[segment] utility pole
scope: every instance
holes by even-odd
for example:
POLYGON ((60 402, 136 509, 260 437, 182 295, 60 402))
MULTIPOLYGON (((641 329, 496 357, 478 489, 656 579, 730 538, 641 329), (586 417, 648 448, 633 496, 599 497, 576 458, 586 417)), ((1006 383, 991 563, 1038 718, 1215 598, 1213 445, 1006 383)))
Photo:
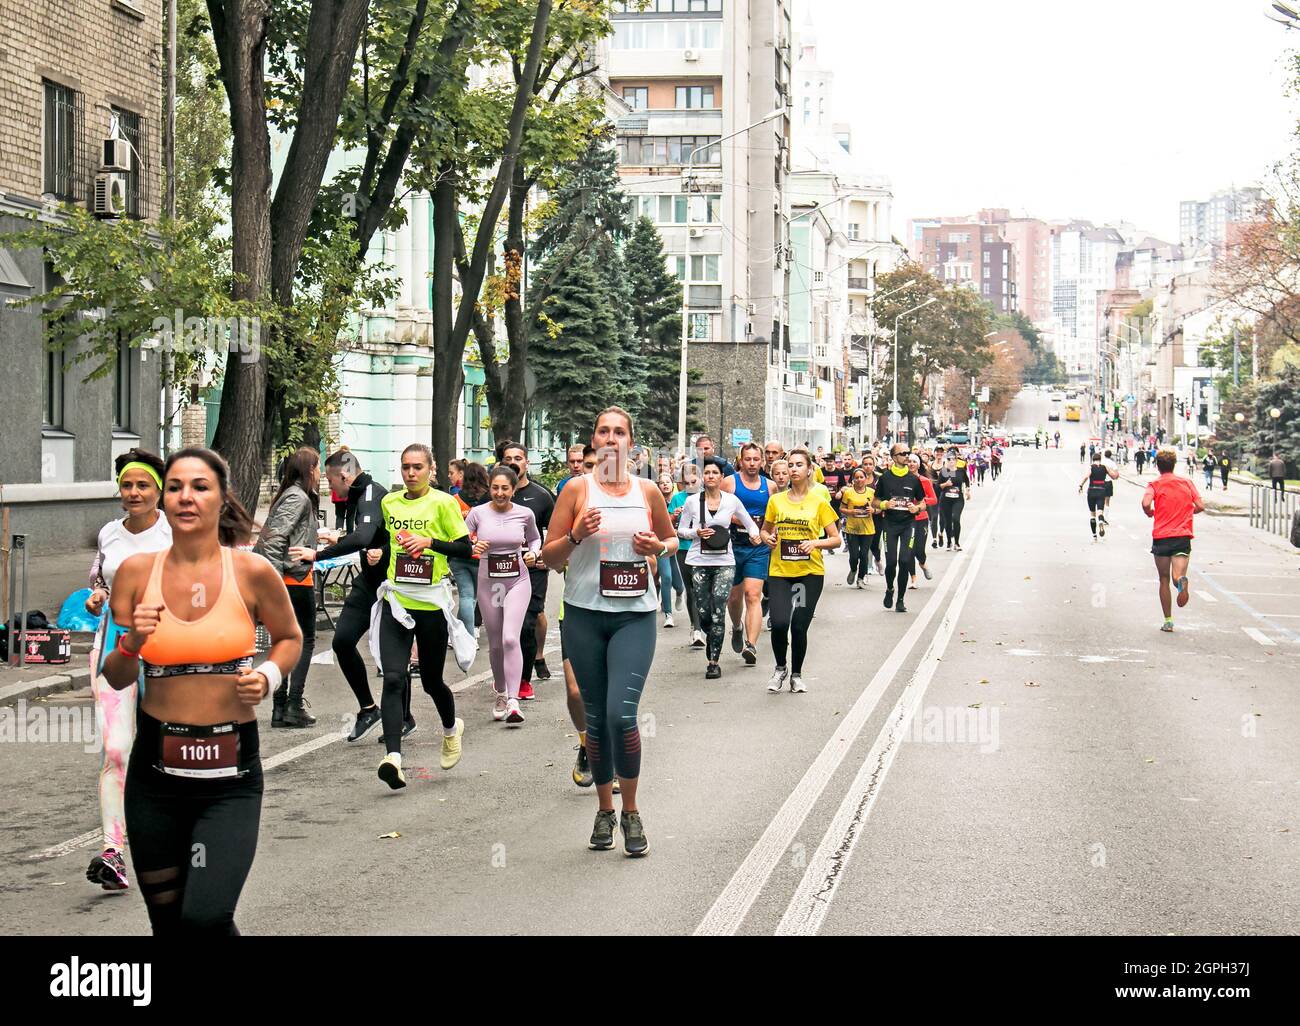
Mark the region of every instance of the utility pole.
MULTIPOLYGON (((176 181, 175 150, 176 94, 177 0, 167 0, 166 11, 165 107, 162 134, 164 173, 164 206, 166 215, 170 220, 176 218, 176 181)), ((164 378, 162 447, 164 456, 170 455, 175 401, 175 394, 172 380, 174 364, 169 342, 165 337, 162 351, 161 372, 164 378)))

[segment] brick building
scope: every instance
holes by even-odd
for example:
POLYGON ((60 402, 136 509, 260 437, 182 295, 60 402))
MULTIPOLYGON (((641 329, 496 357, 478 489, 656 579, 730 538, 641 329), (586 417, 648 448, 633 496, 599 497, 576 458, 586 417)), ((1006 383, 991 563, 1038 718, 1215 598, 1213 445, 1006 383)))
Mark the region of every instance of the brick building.
POLYGON ((1017 257, 1013 244, 1003 237, 1001 222, 1007 221, 1006 211, 982 211, 973 219, 944 219, 938 224, 914 221, 913 257, 930 273, 954 285, 971 289, 989 301, 996 312, 1010 312, 1018 308, 1016 279, 1017 257))
POLYGON ((92 544, 99 527, 119 510, 112 474, 113 456, 137 444, 157 450, 159 438, 160 382, 158 354, 123 344, 115 374, 85 384, 87 365, 73 366, 74 353, 45 351, 40 309, 15 303, 48 290, 54 282, 40 251, 5 246, 5 234, 30 225, 30 218, 63 203, 93 209, 96 178, 113 118, 136 155, 125 181, 125 216, 155 219, 160 203, 159 157, 162 96, 162 0, 13 0, 0 6, 0 278, 0 343, 6 362, 0 381, 0 408, 5 411, 4 445, 0 447, 0 500, 9 509, 12 532, 26 534, 32 550, 92 544))

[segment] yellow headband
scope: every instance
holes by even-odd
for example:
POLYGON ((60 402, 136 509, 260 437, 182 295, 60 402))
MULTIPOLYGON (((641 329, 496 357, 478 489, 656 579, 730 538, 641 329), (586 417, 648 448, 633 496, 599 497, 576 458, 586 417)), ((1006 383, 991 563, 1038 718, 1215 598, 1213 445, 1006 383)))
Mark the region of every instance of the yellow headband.
POLYGON ((140 462, 128 462, 122 469, 117 478, 117 482, 120 487, 123 476, 128 470, 143 470, 154 480, 160 492, 163 490, 162 480, 156 470, 147 464, 140 462))

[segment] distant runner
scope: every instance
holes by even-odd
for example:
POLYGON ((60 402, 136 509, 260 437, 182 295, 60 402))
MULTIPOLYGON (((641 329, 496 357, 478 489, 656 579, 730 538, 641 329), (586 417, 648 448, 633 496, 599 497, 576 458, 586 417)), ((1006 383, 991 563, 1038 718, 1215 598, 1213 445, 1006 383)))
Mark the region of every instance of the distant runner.
POLYGON ((1191 479, 1174 475, 1178 457, 1173 449, 1161 449, 1156 455, 1156 465, 1160 476, 1148 485, 1141 500, 1143 511, 1154 520, 1152 552, 1160 578, 1159 593, 1164 619, 1161 631, 1173 632, 1171 577, 1178 594, 1177 603, 1180 608, 1185 607, 1191 597, 1186 574, 1190 560, 1194 514, 1204 511, 1205 505, 1191 479))

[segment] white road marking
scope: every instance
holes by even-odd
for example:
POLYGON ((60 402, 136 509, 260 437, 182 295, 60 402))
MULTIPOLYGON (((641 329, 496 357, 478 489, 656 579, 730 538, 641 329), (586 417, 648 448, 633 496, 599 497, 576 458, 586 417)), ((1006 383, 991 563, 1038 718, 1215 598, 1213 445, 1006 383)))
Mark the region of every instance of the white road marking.
POLYGON ((777 935, 816 935, 820 930, 841 880, 914 714, 939 666, 980 568, 990 535, 987 531, 981 538, 971 562, 931 642, 891 712, 851 785, 806 870, 776 930, 777 935))
MULTIPOLYGON (((879 701, 921 637, 962 570, 967 551, 956 555, 931 599, 892 651, 854 704, 728 882, 694 932, 698 935, 730 935, 736 932, 789 847, 802 824, 857 739, 879 701)), ((980 524, 981 536, 975 548, 977 554, 991 535, 994 522, 1011 490, 1003 488, 990 506, 980 524)))
POLYGON ((1198 589, 1194 591, 1194 594, 1203 601, 1210 602, 1217 602, 1218 600, 1211 592, 1198 589))
POLYGON ((1246 591, 1231 591, 1231 594, 1242 596, 1269 597, 1300 598, 1300 595, 1289 593, 1260 592, 1246 591))
POLYGON ((68 854, 80 848, 88 846, 103 837, 102 828, 96 828, 68 840, 27 856, 27 860, 36 860, 58 858, 68 854))
POLYGON ((1242 630, 1251 638, 1260 644, 1266 647, 1276 647, 1276 643, 1272 641, 1257 628, 1251 627, 1243 627, 1242 630))

